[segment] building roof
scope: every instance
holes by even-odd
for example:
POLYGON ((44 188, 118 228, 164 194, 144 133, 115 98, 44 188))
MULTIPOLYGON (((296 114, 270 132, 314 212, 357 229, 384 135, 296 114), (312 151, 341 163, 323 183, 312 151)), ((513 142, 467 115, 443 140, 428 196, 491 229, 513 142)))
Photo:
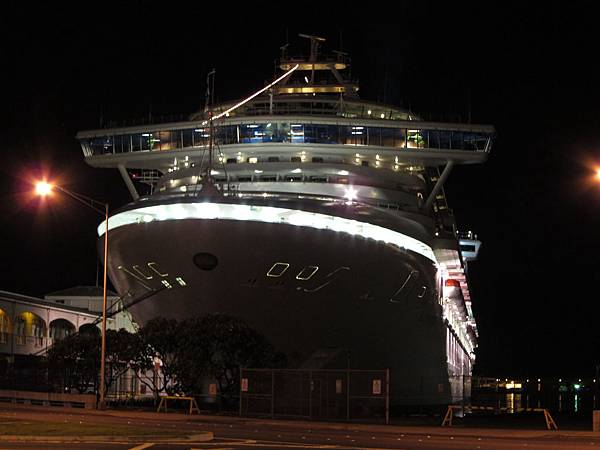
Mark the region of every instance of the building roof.
MULTIPOLYGON (((103 288, 98 286, 77 286, 69 288, 49 293, 45 295, 45 298, 52 297, 103 297, 103 288)), ((116 293, 108 289, 107 296, 110 297, 119 297, 116 293)))
POLYGON ((27 303, 58 310, 63 310, 95 317, 98 317, 98 313, 91 312, 87 309, 75 307, 67 305, 59 304, 34 297, 26 295, 0 290, 0 300, 5 300, 17 303, 27 303))

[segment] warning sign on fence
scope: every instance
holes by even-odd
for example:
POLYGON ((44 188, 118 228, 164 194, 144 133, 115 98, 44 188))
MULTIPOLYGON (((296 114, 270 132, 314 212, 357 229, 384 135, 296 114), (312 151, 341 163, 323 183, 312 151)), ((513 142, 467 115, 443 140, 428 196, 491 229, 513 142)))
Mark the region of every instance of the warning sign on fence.
POLYGON ((209 395, 217 395, 217 387, 216 383, 211 383, 209 386, 209 395))
POLYGON ((373 394, 377 395, 381 394, 381 379, 373 379, 372 386, 372 390, 373 394))
POLYGON ((244 392, 248 392, 248 378, 242 378, 241 381, 241 391, 244 392))
POLYGON ((342 383, 342 379, 336 379, 336 394, 341 394, 342 392, 342 388, 343 384, 342 383))

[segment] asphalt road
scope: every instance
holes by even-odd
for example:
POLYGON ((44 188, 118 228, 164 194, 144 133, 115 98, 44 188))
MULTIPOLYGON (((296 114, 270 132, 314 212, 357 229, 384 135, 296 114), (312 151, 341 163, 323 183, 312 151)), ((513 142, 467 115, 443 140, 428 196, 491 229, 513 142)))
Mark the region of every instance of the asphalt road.
POLYGON ((244 419, 214 416, 186 416, 182 414, 165 414, 126 412, 105 413, 53 408, 14 406, 0 406, 0 420, 55 421, 60 422, 69 421, 94 424, 114 424, 147 427, 153 430, 166 429, 174 431, 180 439, 208 430, 215 435, 211 442, 194 442, 193 438, 186 442, 170 443, 163 438, 161 442, 151 437, 130 439, 115 437, 115 442, 95 441, 87 437, 85 442, 66 442, 61 438, 49 438, 43 441, 25 441, 0 439, 0 449, 127 449, 134 450, 153 449, 243 449, 254 448, 277 449, 315 449, 319 448, 340 449, 496 449, 500 450, 521 449, 559 450, 600 448, 600 433, 578 432, 484 429, 449 429, 437 427, 419 427, 379 426, 244 419))

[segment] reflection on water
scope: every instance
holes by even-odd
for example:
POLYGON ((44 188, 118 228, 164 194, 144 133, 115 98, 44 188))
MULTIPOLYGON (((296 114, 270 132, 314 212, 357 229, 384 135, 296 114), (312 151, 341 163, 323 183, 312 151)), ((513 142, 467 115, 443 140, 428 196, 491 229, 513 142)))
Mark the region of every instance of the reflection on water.
MULTIPOLYGON (((539 392, 529 393, 521 393, 511 392, 509 393, 498 393, 495 406, 498 410, 510 413, 517 413, 524 409, 537 408, 544 408, 563 413, 582 413, 591 411, 595 403, 595 395, 583 393, 564 393, 559 392, 552 394, 545 393, 541 396, 539 392)), ((472 405, 481 405, 492 406, 493 401, 492 397, 485 400, 472 398, 472 405)))
POLYGON ((525 410, 543 408, 554 412, 568 414, 587 414, 595 409, 600 409, 600 382, 598 378, 591 380, 576 379, 572 381, 559 379, 558 382, 545 382, 540 379, 528 380, 511 380, 507 379, 503 381, 497 378, 474 377, 467 389, 468 398, 463 400, 474 406, 492 407, 496 412, 517 413, 525 410))

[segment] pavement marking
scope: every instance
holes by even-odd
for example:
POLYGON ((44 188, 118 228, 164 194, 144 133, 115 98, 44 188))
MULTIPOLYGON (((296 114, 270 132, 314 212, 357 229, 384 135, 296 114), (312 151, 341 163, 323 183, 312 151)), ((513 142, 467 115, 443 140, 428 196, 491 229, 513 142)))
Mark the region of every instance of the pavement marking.
MULTIPOLYGON (((306 444, 295 442, 262 441, 240 442, 226 442, 212 443, 202 443, 201 446, 209 446, 213 450, 218 450, 212 446, 220 446, 229 445, 250 447, 263 448, 288 448, 311 449, 329 449, 348 448, 346 447, 340 447, 336 445, 306 444)), ((189 450, 201 450, 198 448, 193 448, 189 450)))
POLYGON ((143 450, 147 448, 151 447, 155 445, 154 443, 145 443, 131 448, 128 450, 143 450))

